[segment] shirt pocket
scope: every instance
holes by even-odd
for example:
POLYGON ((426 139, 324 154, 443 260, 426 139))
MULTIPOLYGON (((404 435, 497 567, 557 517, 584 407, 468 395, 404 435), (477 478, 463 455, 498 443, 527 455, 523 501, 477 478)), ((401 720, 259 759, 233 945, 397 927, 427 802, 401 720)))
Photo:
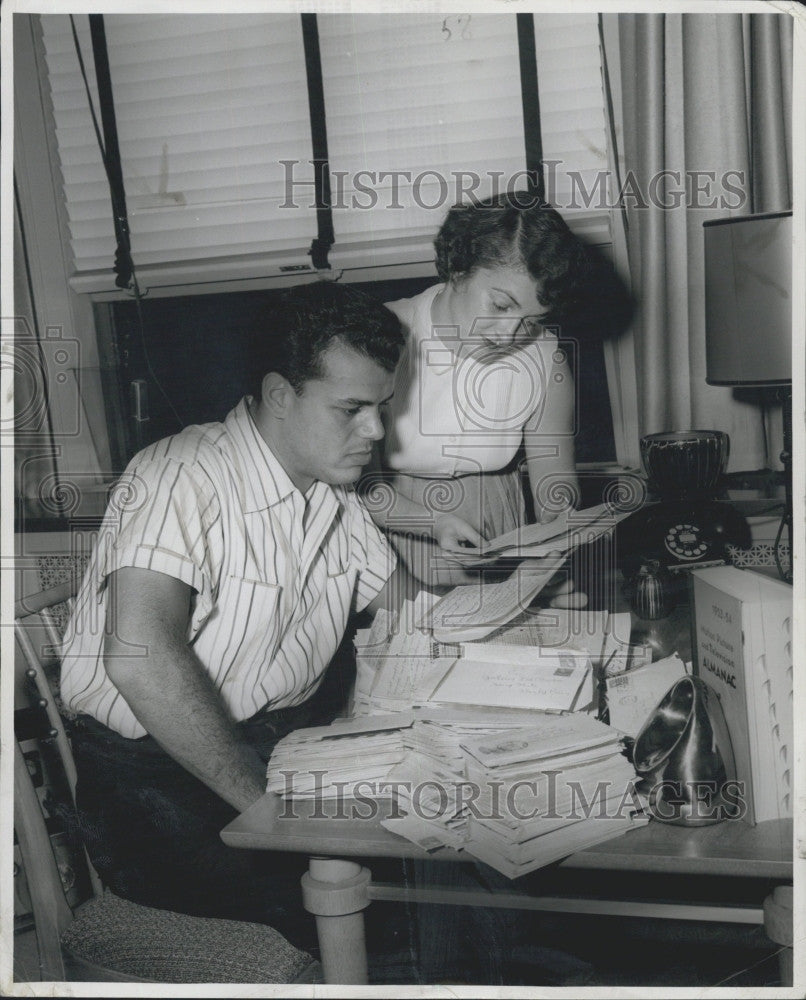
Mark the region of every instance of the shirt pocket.
POLYGON ((328 657, 328 661, 342 640, 345 632, 350 613, 354 609, 356 584, 358 573, 355 567, 350 566, 341 572, 329 572, 325 580, 325 594, 321 595, 326 599, 319 605, 322 609, 317 624, 324 642, 332 644, 332 651, 328 657))
POLYGON ((333 534, 326 542, 322 555, 328 580, 332 581, 344 576, 352 570, 352 537, 348 530, 340 525, 334 525, 336 529, 333 534))

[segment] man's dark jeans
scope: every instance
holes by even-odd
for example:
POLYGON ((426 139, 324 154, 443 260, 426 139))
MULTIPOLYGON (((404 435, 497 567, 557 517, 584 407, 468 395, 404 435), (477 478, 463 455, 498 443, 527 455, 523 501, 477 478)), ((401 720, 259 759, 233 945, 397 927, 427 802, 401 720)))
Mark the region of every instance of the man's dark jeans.
MULTIPOLYGON (((78 832, 103 883, 116 894, 141 904, 195 915, 256 921, 273 925, 294 943, 310 950, 316 942, 313 918, 302 909, 299 880, 307 865, 307 858, 299 855, 232 848, 224 844, 219 833, 238 813, 166 754, 150 736, 134 740, 123 737, 87 716, 80 716, 70 727, 77 772, 78 832)), ((242 735, 267 762, 277 741, 294 729, 325 724, 335 718, 344 702, 344 685, 331 675, 313 698, 297 707, 262 712, 237 727, 242 735)))

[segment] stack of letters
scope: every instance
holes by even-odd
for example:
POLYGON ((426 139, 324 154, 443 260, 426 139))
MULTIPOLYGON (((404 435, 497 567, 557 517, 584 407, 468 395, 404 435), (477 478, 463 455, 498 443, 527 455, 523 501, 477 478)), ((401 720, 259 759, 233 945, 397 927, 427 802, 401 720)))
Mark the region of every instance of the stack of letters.
POLYGON ((530 709, 534 711, 596 711, 593 668, 622 661, 621 670, 634 651, 629 645, 630 614, 611 614, 606 611, 539 609, 522 614, 490 635, 475 641, 441 642, 419 625, 429 598, 421 593, 416 602, 407 602, 399 614, 378 613, 371 629, 359 630, 355 638, 357 670, 353 713, 367 715, 403 711, 419 705, 454 705, 530 709))
POLYGON ((338 799, 338 812, 343 814, 351 798, 386 802, 385 808, 374 811, 383 826, 430 852, 446 847, 464 851, 513 878, 595 843, 610 839, 646 822, 633 782, 634 770, 622 753, 621 733, 582 713, 555 714, 516 710, 432 706, 393 714, 339 720, 328 726, 295 731, 277 744, 268 768, 268 790, 287 798, 338 799))
POLYGON ((621 733, 582 713, 546 717, 536 724, 492 738, 470 739, 463 744, 467 779, 480 793, 469 815, 464 850, 513 879, 571 853, 618 836, 648 821, 642 811, 642 804, 634 788, 635 771, 622 752, 621 733))
POLYGON ((443 846, 461 849, 465 841, 470 802, 473 798, 473 791, 464 780, 465 758, 462 744, 468 740, 500 738, 502 734, 534 723, 536 713, 529 711, 473 706, 428 706, 414 710, 415 724, 403 731, 404 759, 389 772, 387 783, 398 809, 382 821, 383 826, 429 850, 443 846))
POLYGON ((374 788, 387 777, 391 769, 402 761, 406 753, 403 737, 403 731, 413 723, 413 713, 398 713, 391 716, 377 716, 369 718, 340 719, 328 726, 300 729, 292 732, 276 744, 269 763, 267 789, 286 798, 311 797, 323 799, 355 795, 357 783, 374 788))
POLYGON ((549 525, 530 525, 468 554, 468 566, 516 566, 505 580, 458 587, 440 599, 423 592, 395 613, 377 612, 371 628, 359 630, 355 638, 357 670, 351 717, 328 726, 296 731, 278 743, 268 767, 268 789, 286 798, 385 800, 389 808, 376 812, 382 825, 430 852, 447 847, 471 854, 513 878, 579 849, 620 834, 644 821, 638 796, 631 789, 634 770, 621 752, 621 732, 598 722, 593 667, 607 674, 631 657, 629 615, 533 608, 530 603, 561 566, 570 550, 609 531, 624 514, 604 505, 585 511, 568 511, 549 525))

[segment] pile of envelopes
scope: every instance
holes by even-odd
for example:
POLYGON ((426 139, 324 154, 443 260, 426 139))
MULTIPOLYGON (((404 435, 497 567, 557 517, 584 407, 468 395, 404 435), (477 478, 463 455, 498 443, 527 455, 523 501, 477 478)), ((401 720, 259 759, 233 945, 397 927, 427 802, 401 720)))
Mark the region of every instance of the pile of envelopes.
POLYGON ((306 797, 325 799, 355 795, 361 791, 358 784, 374 787, 387 778, 390 770, 404 758, 406 751, 402 735, 404 728, 413 724, 414 715, 410 712, 393 715, 339 719, 327 726, 305 728, 293 731, 276 744, 269 762, 267 774, 267 790, 287 798, 306 797))
POLYGON ((588 716, 577 714, 546 717, 526 728, 514 730, 492 739, 485 737, 468 740, 463 744, 466 777, 480 795, 468 817, 464 850, 513 879, 577 851, 618 836, 649 821, 635 787, 635 770, 622 751, 621 733, 588 716))
POLYGON ((521 710, 434 706, 386 715, 341 719, 328 726, 299 730, 279 741, 268 766, 268 790, 287 798, 338 799, 337 812, 343 816, 351 807, 351 797, 387 803, 378 813, 381 825, 431 853, 447 847, 468 853, 513 879, 585 847, 616 837, 646 822, 634 784, 634 770, 622 751, 622 734, 582 713, 544 714, 521 710))
POLYGON ((445 846, 460 850, 464 848, 467 832, 467 823, 474 792, 465 780, 465 757, 462 745, 466 740, 499 739, 502 734, 534 722, 534 712, 515 709, 492 709, 479 706, 429 706, 414 710, 414 724, 402 732, 406 755, 389 773, 390 789, 403 816, 389 816, 381 821, 383 826, 429 850, 445 846))
POLYGON ((493 634, 474 641, 444 643, 419 626, 429 597, 421 593, 415 602, 406 602, 397 616, 380 610, 371 628, 359 630, 355 638, 357 673, 353 710, 356 716, 401 711, 420 705, 475 705, 543 711, 596 711, 597 702, 593 670, 621 660, 620 670, 635 655, 630 643, 630 613, 613 614, 607 611, 537 609, 517 618, 493 634))
POLYGON ((593 667, 603 675, 625 669, 635 652, 630 646, 630 615, 604 611, 541 609, 531 603, 564 562, 571 549, 606 534, 625 514, 605 504, 585 511, 566 511, 549 524, 525 526, 462 557, 468 566, 481 566, 478 583, 457 587, 441 598, 424 592, 395 612, 378 611, 370 628, 360 629, 355 636, 357 670, 351 716, 329 726, 298 730, 278 742, 268 766, 268 789, 286 798, 386 800, 392 806, 380 814, 382 825, 432 853, 447 847, 466 852, 513 878, 582 848, 620 834, 646 821, 632 786, 634 770, 622 752, 622 733, 594 719, 599 706, 593 667), (504 580, 488 581, 482 569, 489 564, 512 569, 504 580))

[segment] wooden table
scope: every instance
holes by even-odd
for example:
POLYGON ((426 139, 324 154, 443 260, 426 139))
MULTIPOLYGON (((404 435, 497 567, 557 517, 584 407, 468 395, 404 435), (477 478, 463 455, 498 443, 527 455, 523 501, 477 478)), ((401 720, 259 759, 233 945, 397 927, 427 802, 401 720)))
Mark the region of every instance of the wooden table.
MULTIPOLYGON (((791 898, 793 831, 791 820, 773 820, 752 827, 738 820, 698 828, 668 825, 656 821, 616 839, 571 855, 551 870, 553 874, 589 869, 601 872, 642 872, 660 875, 717 876, 748 880, 769 880, 780 884, 773 894, 744 905, 722 900, 665 902, 647 899, 602 899, 595 895, 541 895, 535 889, 535 877, 515 881, 505 893, 373 883, 369 869, 355 860, 415 858, 459 862, 473 861, 468 855, 445 848, 430 853, 384 829, 379 821, 391 804, 379 802, 379 815, 371 819, 336 818, 334 802, 315 803, 297 800, 288 804, 274 794, 267 794, 222 830, 222 839, 233 847, 297 852, 310 855, 309 872, 302 878, 303 905, 315 915, 326 983, 367 983, 367 965, 363 911, 373 899, 456 904, 619 916, 659 917, 762 925, 773 940, 783 946, 791 945, 791 898)), ((785 950, 781 976, 791 978, 791 949, 785 950)), ((349 818, 351 802, 342 803, 349 818)))

